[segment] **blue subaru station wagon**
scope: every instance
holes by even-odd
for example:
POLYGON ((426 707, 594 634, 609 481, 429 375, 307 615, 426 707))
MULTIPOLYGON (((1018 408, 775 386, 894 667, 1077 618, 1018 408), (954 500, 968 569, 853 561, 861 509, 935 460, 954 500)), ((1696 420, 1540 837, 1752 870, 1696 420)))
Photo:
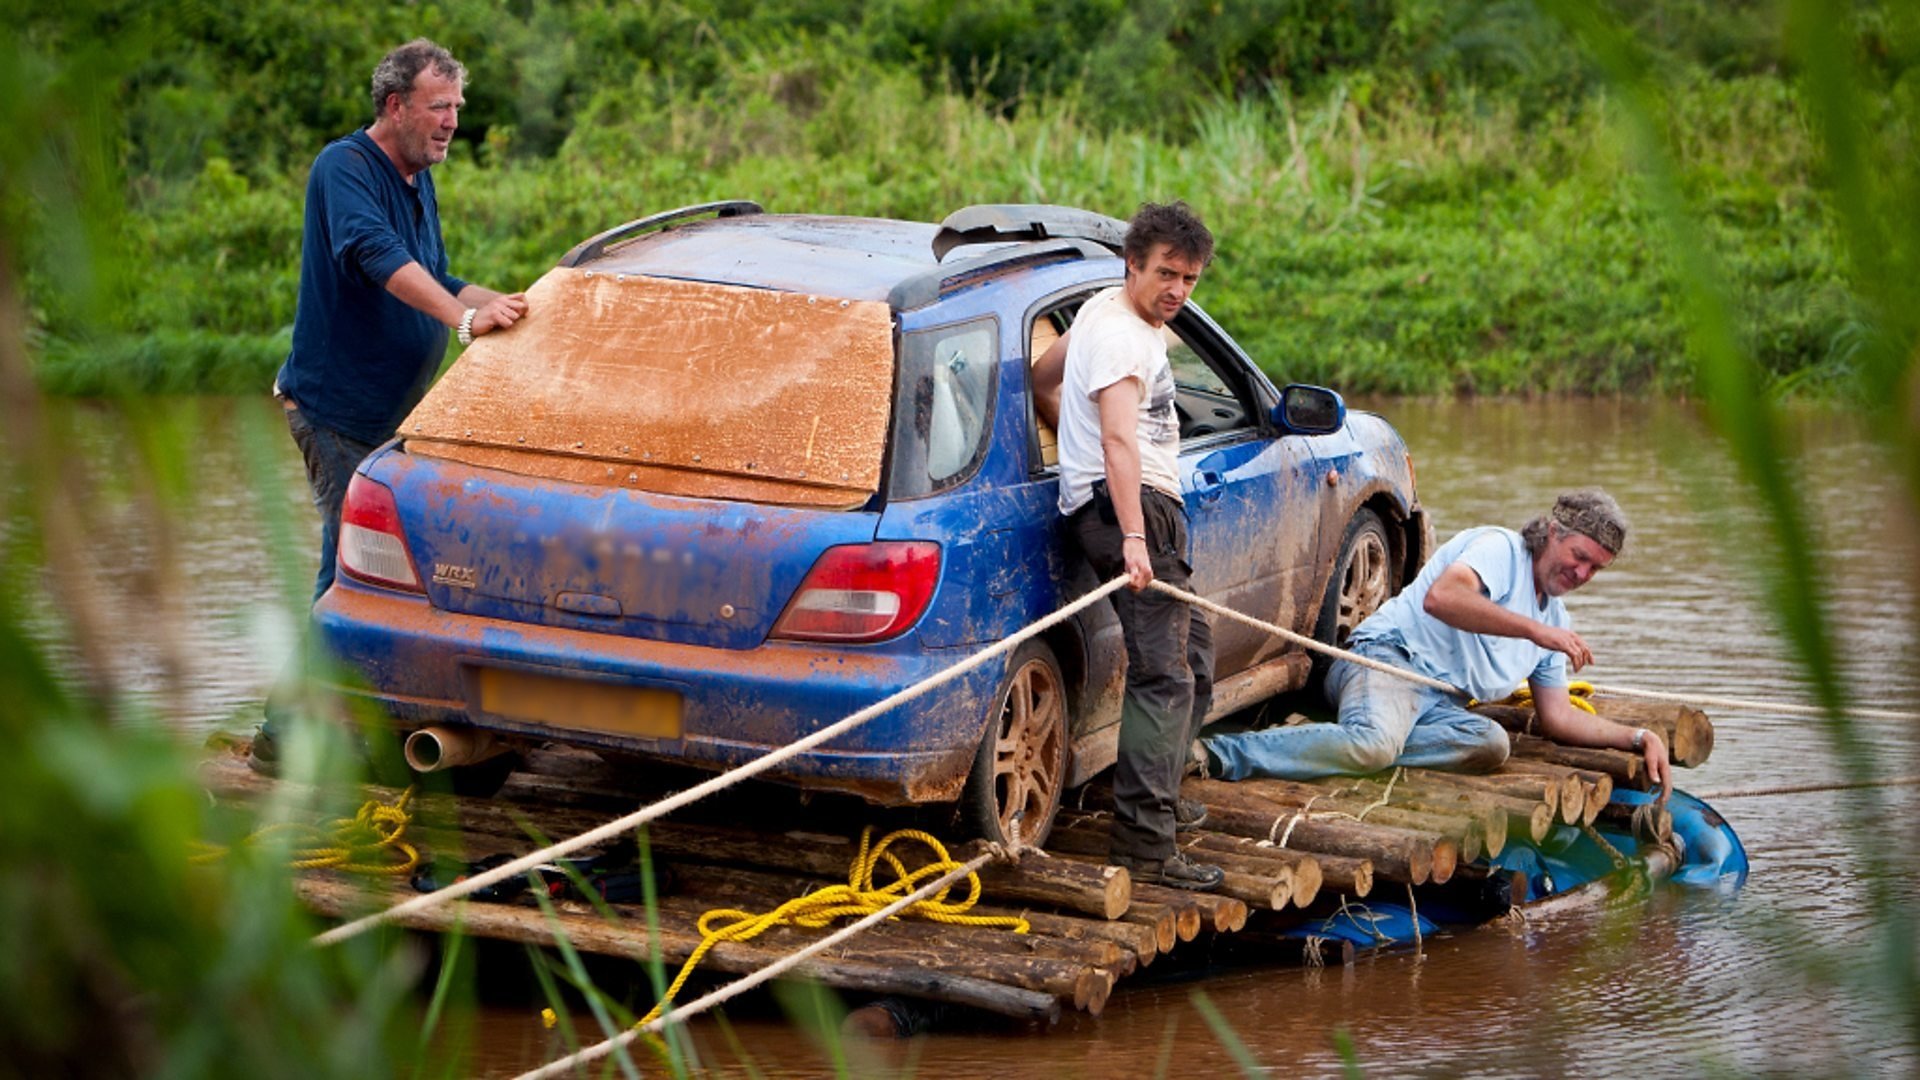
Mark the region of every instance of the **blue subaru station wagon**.
MULTIPOLYGON (((529 290, 530 314, 512 330, 478 339, 351 481, 340 530, 337 581, 314 608, 315 626, 349 672, 342 693, 372 697, 405 741, 410 766, 503 776, 514 751, 558 742, 640 768, 661 760, 718 770, 759 757, 960 662, 1099 584, 1071 578, 1058 531, 1053 437, 1034 411, 1030 367, 1093 293, 1122 281, 1121 221, 1057 206, 969 206, 940 223, 767 213, 750 201, 684 208, 634 221, 582 242, 529 290)), ((1337 643, 1411 576, 1433 546, 1405 444, 1388 423, 1315 386, 1277 387, 1197 304, 1166 326, 1178 391, 1182 479, 1196 592, 1260 619, 1337 643)), ((980 835, 1042 840, 1064 793, 1114 761, 1126 656, 1110 606, 1105 604, 769 773, 794 786, 854 793, 878 804, 953 802, 980 835)), ((1315 665, 1304 649, 1217 617, 1215 718, 1308 683, 1315 665)))

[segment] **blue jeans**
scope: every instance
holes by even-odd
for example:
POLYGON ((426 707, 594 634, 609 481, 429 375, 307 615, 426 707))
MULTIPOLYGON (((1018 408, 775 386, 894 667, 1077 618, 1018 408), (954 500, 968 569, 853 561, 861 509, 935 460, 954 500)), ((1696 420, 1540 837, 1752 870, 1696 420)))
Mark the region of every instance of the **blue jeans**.
POLYGON ((296 407, 285 411, 289 430, 303 457, 314 506, 321 516, 323 526, 319 568, 313 598, 317 602, 334 581, 339 527, 345 493, 356 468, 376 447, 310 421, 300 409, 296 407))
MULTIPOLYGON (((1338 706, 1338 723, 1310 723, 1204 738, 1210 776, 1230 780, 1266 777, 1306 781, 1332 775, 1366 775, 1399 765, 1467 772, 1486 772, 1505 762, 1509 751, 1508 735, 1497 722, 1471 712, 1450 695, 1341 659, 1330 668, 1326 681, 1327 698, 1338 706)), ((1404 669, 1412 665, 1400 646, 1369 641, 1355 648, 1359 654, 1404 669)))

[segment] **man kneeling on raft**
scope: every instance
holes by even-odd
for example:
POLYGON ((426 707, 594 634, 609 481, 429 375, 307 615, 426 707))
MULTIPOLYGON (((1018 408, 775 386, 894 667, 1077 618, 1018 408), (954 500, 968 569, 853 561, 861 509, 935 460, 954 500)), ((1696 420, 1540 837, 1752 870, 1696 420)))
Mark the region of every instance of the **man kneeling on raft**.
MULTIPOLYGON (((1630 750, 1643 755, 1649 777, 1668 793, 1672 784, 1666 749, 1657 733, 1616 725, 1574 707, 1568 694, 1568 667, 1576 672, 1592 661, 1591 650, 1572 629, 1561 596, 1583 585, 1620 554, 1628 526, 1615 500, 1596 490, 1561 494, 1548 515, 1531 521, 1521 532, 1490 526, 1466 529, 1440 548, 1410 585, 1355 629, 1348 647, 1358 655, 1460 687, 1477 700, 1503 699, 1525 678, 1531 688, 1541 733, 1564 744, 1630 750)), ((1497 722, 1471 712, 1454 696, 1344 659, 1330 666, 1325 689, 1339 720, 1204 737, 1193 750, 1211 777, 1230 780, 1264 777, 1303 780, 1335 775, 1365 775, 1396 766, 1482 772, 1497 768, 1509 755, 1509 736, 1497 722)))

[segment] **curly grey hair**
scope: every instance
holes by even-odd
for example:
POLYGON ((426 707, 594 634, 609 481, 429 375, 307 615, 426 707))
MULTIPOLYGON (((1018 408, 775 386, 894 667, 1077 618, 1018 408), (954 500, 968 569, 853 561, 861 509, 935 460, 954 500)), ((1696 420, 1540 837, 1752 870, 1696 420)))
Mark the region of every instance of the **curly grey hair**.
POLYGON ((387 99, 397 92, 405 102, 411 94, 414 82, 422 71, 430 66, 441 77, 456 80, 464 86, 467 71, 445 48, 426 38, 417 38, 392 50, 375 67, 371 81, 371 98, 376 119, 382 114, 387 99))
POLYGON ((1529 556, 1538 556, 1547 543, 1551 528, 1563 534, 1576 532, 1591 538, 1616 557, 1624 547, 1629 526, 1623 511, 1611 496, 1598 488, 1564 493, 1557 498, 1550 513, 1528 522, 1521 531, 1529 556))

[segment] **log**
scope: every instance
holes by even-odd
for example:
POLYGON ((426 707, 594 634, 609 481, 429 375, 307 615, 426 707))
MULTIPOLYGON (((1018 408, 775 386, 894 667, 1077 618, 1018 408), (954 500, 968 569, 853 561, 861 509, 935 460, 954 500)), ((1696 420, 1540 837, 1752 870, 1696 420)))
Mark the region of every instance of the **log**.
POLYGON ((1681 767, 1696 767, 1705 763, 1710 757, 1715 742, 1715 728, 1707 714, 1700 710, 1686 705, 1597 694, 1591 699, 1599 715, 1628 727, 1645 727, 1659 732, 1668 749, 1670 762, 1681 767))
MULTIPOLYGON (((982 903, 969 910, 971 914, 996 917, 1020 917, 1028 920, 1034 932, 1058 938, 1109 942, 1132 954, 1138 966, 1148 966, 1160 951, 1154 927, 1115 920, 1084 918, 1025 908, 999 907, 982 903)), ((1167 932, 1170 940, 1175 934, 1170 923, 1167 932)))
MULTIPOLYGON (((1275 866, 1285 874, 1284 878, 1260 875, 1259 870, 1239 866, 1228 868, 1210 853, 1203 853, 1199 859, 1219 863, 1229 872, 1216 894, 1234 899, 1238 902, 1271 910, 1284 909, 1292 893, 1292 875, 1289 868, 1275 866)), ((1107 848, 1107 838, 1104 830, 1097 832, 1076 825, 1057 823, 1049 838, 1049 847, 1059 856, 1077 861, 1104 861, 1107 848)), ((1140 884, 1136 882, 1133 887, 1137 896, 1140 884)))
POLYGON ((1552 784, 1557 791, 1560 820, 1569 824, 1579 824, 1583 819, 1587 786, 1581 782, 1569 767, 1520 757, 1511 757, 1501 766, 1502 774, 1510 776, 1534 776, 1552 784))
MULTIPOLYGON (((1200 908, 1197 904, 1180 902, 1185 897, 1176 890, 1165 890, 1176 894, 1177 902, 1164 902, 1157 900, 1135 899, 1121 918, 1156 925, 1162 920, 1170 918, 1178 942, 1190 942, 1198 936, 1203 922, 1200 908)), ((1153 890, 1161 887, 1143 886, 1135 887, 1153 890)), ((1172 943, 1168 943, 1167 950, 1171 951, 1172 943)))
POLYGON ((1500 797, 1519 800, 1526 803, 1541 803, 1548 808, 1550 817, 1558 817, 1560 789, 1557 781, 1548 777, 1504 770, 1486 774, 1464 774, 1422 769, 1409 771, 1416 783, 1427 788, 1449 787, 1476 793, 1490 793, 1500 797))
POLYGON ((1369 860, 1374 874, 1392 881, 1420 883, 1431 879, 1439 862, 1450 876, 1452 857, 1458 851, 1446 840, 1450 858, 1443 860, 1436 858, 1438 845, 1430 835, 1379 825, 1323 821, 1303 817, 1288 830, 1295 815, 1280 807, 1251 808, 1210 805, 1209 825, 1218 831, 1277 841, 1284 835, 1290 848, 1321 854, 1369 860))
MULTIPOLYGON (((1628 728, 1643 727, 1657 732, 1668 749, 1669 762, 1682 767, 1697 767, 1709 760, 1714 744, 1714 727, 1704 712, 1684 705, 1595 694, 1591 701, 1599 717, 1628 728)), ((1534 711, 1531 706, 1484 704, 1473 706, 1474 711, 1497 721, 1511 732, 1533 735, 1540 735, 1533 723, 1534 711)))
POLYGON ((1666 807, 1653 804, 1634 806, 1623 803, 1609 802, 1602 807, 1596 818, 1596 823, 1603 824, 1635 836, 1639 840, 1660 843, 1672 843, 1672 813, 1666 807), (1636 828, 1636 815, 1643 811, 1644 830, 1636 828))
MULTIPOLYGON (((1537 843, 1544 839, 1552 827, 1556 812, 1540 797, 1518 797, 1507 794, 1495 787, 1448 782, 1455 779, 1473 780, 1477 777, 1454 777, 1422 770, 1417 777, 1411 774, 1401 782, 1408 787, 1408 797, 1414 805, 1430 805, 1429 800, 1437 800, 1432 804, 1444 809, 1454 799, 1468 805, 1497 808, 1505 815, 1508 835, 1537 843)), ((1551 785, 1535 784, 1540 791, 1548 790, 1551 785)))
POLYGON ((1296 782, 1262 779, 1235 782, 1239 789, 1279 806, 1306 809, 1310 803, 1314 814, 1349 815, 1361 821, 1431 833, 1453 839, 1460 846, 1460 858, 1470 862, 1478 859, 1483 849, 1494 855, 1504 845, 1507 827, 1503 811, 1494 821, 1456 813, 1442 813, 1393 802, 1379 803, 1385 789, 1378 784, 1362 783, 1357 793, 1331 798, 1327 789, 1296 782))
MULTIPOLYGON (((1060 1013, 1059 996, 932 967, 902 966, 823 954, 797 964, 791 975, 842 989, 897 994, 959 1004, 1019 1019, 1055 1023, 1060 1013)), ((443 905, 399 917, 398 924, 412 929, 444 933, 458 926, 469 935, 551 947, 556 941, 553 927, 539 909, 499 904, 465 903, 443 905)), ((585 951, 640 960, 649 958, 645 929, 610 923, 597 915, 581 915, 562 911, 554 919, 573 947, 585 951)), ((295 878, 294 887, 305 906, 327 918, 344 918, 365 913, 371 893, 360 884, 311 875, 295 878)), ((716 972, 743 974, 758 970, 787 954, 754 941, 716 945, 706 956, 702 966, 716 972)), ((660 957, 666 963, 681 963, 701 941, 697 934, 660 928, 660 957)))
POLYGON ((1258 880, 1274 882, 1282 886, 1279 896, 1283 903, 1275 906, 1253 905, 1268 910, 1282 910, 1287 903, 1298 907, 1311 902, 1322 886, 1324 875, 1317 857, 1305 853, 1260 846, 1260 842, 1247 838, 1208 833, 1182 835, 1177 842, 1191 857, 1216 863, 1230 874, 1249 875, 1258 880), (1289 858, 1274 858, 1276 853, 1289 858))
POLYGON ((1643 775, 1644 763, 1642 756, 1631 752, 1612 749, 1564 746, 1544 739, 1526 736, 1514 736, 1512 750, 1513 757, 1562 765, 1573 768, 1609 774, 1616 784, 1644 791, 1648 785, 1643 775))
MULTIPOLYGON (((1321 855, 1317 857, 1323 873, 1323 887, 1358 898, 1364 898, 1372 891, 1374 874, 1373 864, 1367 859, 1341 856, 1321 855)), ((1296 896, 1295 905, 1303 908, 1313 902, 1311 897, 1303 904, 1296 896)))

